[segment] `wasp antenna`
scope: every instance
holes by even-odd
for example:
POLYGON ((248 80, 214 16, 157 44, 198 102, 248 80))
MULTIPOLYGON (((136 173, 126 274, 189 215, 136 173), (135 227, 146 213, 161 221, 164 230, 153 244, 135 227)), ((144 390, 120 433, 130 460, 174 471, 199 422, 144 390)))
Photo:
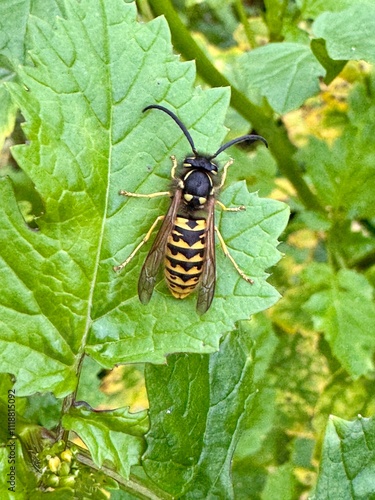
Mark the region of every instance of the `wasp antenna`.
POLYGON ((268 144, 266 140, 261 136, 257 135, 246 135, 239 137, 228 142, 221 146, 218 150, 214 155, 209 158, 213 159, 226 149, 237 143, 248 141, 254 142, 258 140, 262 141, 266 146, 268 149, 268 144))
POLYGON ((170 116, 177 124, 183 132, 185 136, 189 142, 193 152, 196 156, 198 154, 196 149, 192 138, 186 127, 173 112, 166 108, 162 106, 158 105, 149 105, 142 110, 142 112, 144 112, 150 109, 158 109, 164 112, 170 116))

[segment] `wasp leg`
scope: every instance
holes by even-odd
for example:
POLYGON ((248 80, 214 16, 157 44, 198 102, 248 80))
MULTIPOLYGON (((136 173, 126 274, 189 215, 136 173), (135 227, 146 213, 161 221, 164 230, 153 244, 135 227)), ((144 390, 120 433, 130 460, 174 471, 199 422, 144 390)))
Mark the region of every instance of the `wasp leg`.
POLYGON ((219 205, 222 210, 227 211, 237 212, 238 211, 242 211, 246 210, 246 206, 242 205, 235 207, 228 207, 224 205, 224 204, 217 200, 215 200, 216 204, 219 205))
POLYGON ((233 159, 231 159, 224 165, 223 169, 223 173, 221 179, 220 186, 219 184, 218 189, 221 189, 225 183, 228 169, 233 163, 233 159))
POLYGON ((177 167, 178 167, 178 163, 176 157, 173 155, 170 157, 172 161, 171 177, 174 181, 175 180, 177 179, 175 175, 177 167))
POLYGON ((231 262, 236 270, 243 279, 249 283, 252 284, 255 282, 243 272, 238 265, 234 259, 230 254, 225 242, 218 228, 215 225, 215 230, 217 234, 220 243, 223 251, 226 257, 228 257, 231 262))
POLYGON ((163 220, 165 216, 161 215, 162 216, 158 216, 152 225, 147 233, 142 240, 137 246, 131 253, 125 261, 119 265, 113 267, 114 271, 120 271, 125 268, 127 264, 131 261, 140 249, 149 239, 154 229, 160 220, 163 220))
POLYGON ((136 193, 125 191, 127 190, 120 190, 119 193, 120 195, 124 196, 142 198, 152 198, 156 197, 169 195, 169 197, 171 193, 168 191, 162 192, 158 192, 147 194, 136 193))

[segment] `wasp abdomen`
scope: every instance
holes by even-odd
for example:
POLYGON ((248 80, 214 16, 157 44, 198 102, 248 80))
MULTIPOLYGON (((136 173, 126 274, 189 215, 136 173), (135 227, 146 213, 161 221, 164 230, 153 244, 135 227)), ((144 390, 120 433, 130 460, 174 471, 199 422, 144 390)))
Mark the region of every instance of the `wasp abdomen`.
POLYGON ((165 275, 168 286, 174 296, 178 298, 182 299, 194 291, 198 284, 201 276, 206 243, 205 239, 206 227, 206 219, 191 219, 181 216, 177 216, 175 222, 174 227, 168 238, 167 243, 165 259, 165 275))

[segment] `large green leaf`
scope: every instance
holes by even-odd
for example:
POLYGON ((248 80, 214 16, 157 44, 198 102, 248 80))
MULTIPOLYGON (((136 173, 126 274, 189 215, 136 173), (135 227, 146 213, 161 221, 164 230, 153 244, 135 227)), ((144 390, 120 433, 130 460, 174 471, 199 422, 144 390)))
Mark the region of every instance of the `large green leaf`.
POLYGON ((331 415, 327 428, 323 446, 320 470, 314 500, 336 499, 351 499, 362 500, 374 498, 375 494, 375 452, 375 427, 373 419, 360 417, 350 422, 331 415))
POLYGON ((34 45, 31 55, 34 64, 19 69, 24 86, 9 85, 26 118, 25 132, 31 143, 13 149, 16 159, 34 183, 44 204, 44 213, 37 221, 39 231, 31 231, 21 219, 9 181, 1 181, 1 278, 4 291, 1 297, 1 348, 4 353, 1 370, 16 374, 18 395, 51 389, 59 397, 73 391, 77 385, 76 366, 85 350, 108 368, 119 362, 138 361, 163 361, 166 353, 180 351, 210 352, 217 349, 221 335, 232 328, 235 321, 267 308, 277 300, 278 292, 266 282, 266 270, 281 258, 276 248, 278 236, 287 223, 288 211, 283 203, 262 199, 249 193, 243 183, 232 185, 222 195, 222 202, 247 205, 247 212, 218 214, 218 224, 232 254, 256 283, 250 285, 240 278, 230 262, 218 251, 218 277, 216 298, 210 311, 201 318, 195 312, 195 296, 181 302, 170 296, 163 282, 157 285, 149 306, 140 305, 136 292, 136 283, 146 247, 121 274, 115 274, 112 267, 126 258, 147 231, 156 216, 165 213, 168 199, 136 200, 118 196, 119 188, 145 193, 168 189, 170 165, 168 157, 172 152, 182 159, 189 149, 186 139, 173 121, 156 111, 142 115, 142 109, 148 104, 161 101, 176 112, 190 130, 199 148, 213 153, 224 138, 223 122, 229 99, 228 89, 201 90, 193 88, 195 73, 193 63, 181 63, 172 52, 168 28, 162 18, 147 24, 138 24, 134 5, 115 0, 110 5, 102 0, 76 2, 67 0, 66 19, 57 18, 54 28, 37 17, 30 18, 29 29, 34 45))
POLYGON ((341 60, 357 60, 364 59, 370 62, 375 62, 375 43, 373 35, 375 28, 375 6, 373 2, 368 1, 366 2, 356 2, 347 9, 340 12, 324 12, 318 17, 313 26, 314 33, 318 38, 322 38, 326 40, 327 51, 332 59, 341 60))
POLYGON ((220 352, 210 355, 173 355, 168 358, 168 365, 160 367, 149 365, 146 371, 146 380, 150 402, 150 412, 151 426, 147 436, 148 448, 144 456, 144 467, 148 475, 160 486, 170 493, 179 497, 184 493, 184 498, 233 498, 233 490, 230 474, 232 456, 243 426, 243 420, 247 419, 252 407, 255 390, 252 382, 253 340, 235 331, 226 336, 220 347, 220 352))
POLYGON ((239 330, 241 335, 254 342, 252 366, 254 383, 257 388, 251 407, 241 424, 242 429, 233 459, 232 469, 233 483, 235 498, 256 498, 262 485, 258 477, 264 473, 269 463, 265 463, 270 456, 267 449, 267 441, 274 425, 278 425, 275 421, 276 413, 276 391, 272 388, 267 387, 269 378, 267 373, 279 342, 272 328, 272 322, 262 313, 252 317, 251 321, 241 322, 239 330), (260 466, 261 462, 264 468, 260 466))
POLYGON ((276 112, 282 114, 297 108, 309 97, 318 92, 319 88, 319 77, 325 75, 325 70, 314 56, 309 47, 301 44, 283 42, 285 43, 272 43, 254 50, 242 56, 238 59, 234 75, 237 83, 244 92, 248 93, 255 88, 265 97, 276 112))

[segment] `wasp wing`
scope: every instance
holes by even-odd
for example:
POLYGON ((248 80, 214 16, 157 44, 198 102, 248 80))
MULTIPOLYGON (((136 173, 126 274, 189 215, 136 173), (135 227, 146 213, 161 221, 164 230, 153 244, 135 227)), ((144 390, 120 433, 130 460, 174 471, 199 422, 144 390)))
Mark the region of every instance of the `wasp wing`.
POLYGON ((176 217, 177 211, 181 201, 181 189, 177 189, 171 202, 170 206, 152 246, 147 256, 141 271, 138 283, 138 293, 140 301, 144 304, 148 303, 152 295, 156 280, 156 277, 160 266, 165 256, 167 240, 173 228, 176 217))
POLYGON ((197 305, 196 307, 199 314, 205 313, 209 308, 212 302, 214 296, 216 276, 215 245, 215 233, 214 216, 215 200, 213 196, 207 201, 207 211, 206 232, 205 236, 206 240, 206 246, 202 271, 200 282, 200 287, 198 293, 197 305))

